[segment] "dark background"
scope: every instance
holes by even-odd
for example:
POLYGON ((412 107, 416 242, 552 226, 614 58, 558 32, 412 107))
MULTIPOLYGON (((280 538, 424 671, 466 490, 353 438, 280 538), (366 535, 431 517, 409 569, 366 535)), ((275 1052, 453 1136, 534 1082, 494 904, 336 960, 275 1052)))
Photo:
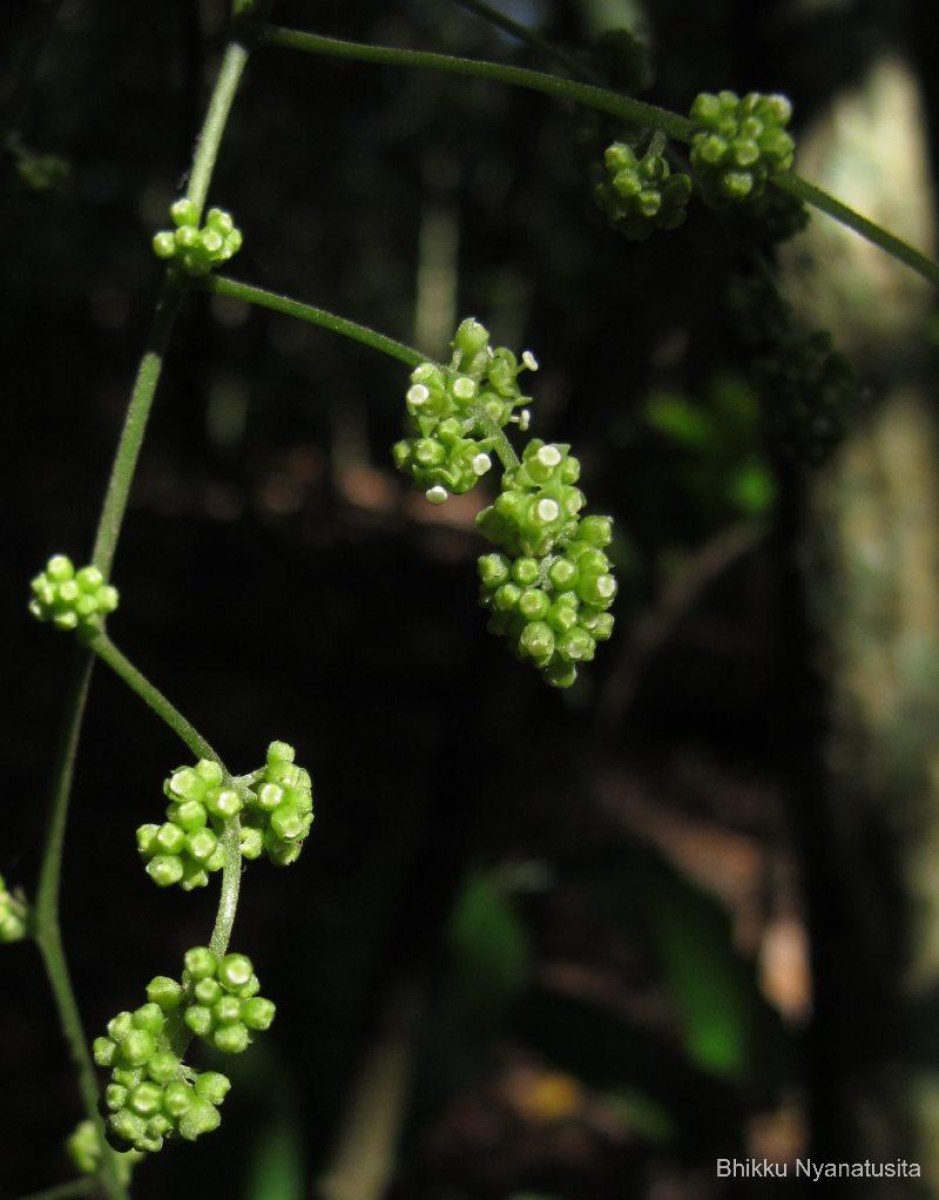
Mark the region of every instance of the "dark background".
MULTIPOLYGON (((193 1146, 172 1146, 138 1172, 135 1196, 214 1194, 280 1200, 304 1195, 329 1166, 364 1062, 389 1037, 410 1067, 410 1088, 374 1089, 375 1127, 398 1131, 394 1200, 489 1200, 525 1193, 572 1198, 742 1196, 714 1180, 715 1157, 807 1153, 812 1109, 805 915, 792 763, 812 758, 793 732, 816 702, 799 671, 798 599, 786 591, 787 513, 803 474, 762 437, 759 402, 725 293, 751 243, 735 223, 696 207, 684 228, 633 246, 609 230, 591 198, 590 173, 616 125, 547 98, 494 84, 268 51, 252 58, 225 139, 210 199, 233 210, 246 242, 230 272, 413 340, 416 272, 429 210, 458 226, 457 315, 477 314, 499 343, 536 351, 534 433, 574 444, 591 508, 617 518, 618 631, 570 694, 553 692, 488 634, 476 602, 474 498, 432 510, 391 471, 388 447, 400 434, 407 371, 370 350, 274 315, 190 296, 172 343, 113 576, 123 598, 111 634, 240 772, 254 768, 272 738, 291 740, 313 775, 317 822, 299 863, 282 872, 260 862, 247 872, 233 947, 251 955, 279 1014, 273 1030, 235 1064, 221 1131, 193 1146), (693 408, 703 434, 667 420, 693 408)), ((86 558, 117 434, 160 280, 148 243, 181 183, 224 35, 221 3, 3 0, 0 22, 6 152, 2 162, 4 545, 5 737, 0 872, 29 891, 34 881, 70 645, 25 615, 26 583, 53 551, 86 558), (34 154, 67 164, 51 187, 36 187, 34 154)), ((215 895, 154 890, 134 855, 133 830, 161 810, 161 779, 187 755, 134 696, 97 669, 79 760, 64 874, 64 935, 89 1036, 209 934, 215 895)), ((802 13, 782 2, 648 0, 642 7, 655 78, 646 97, 683 112, 699 89, 786 90, 801 122, 889 45, 923 56, 930 5, 852 2, 802 13)), ((0 1197, 11 1198, 70 1177, 60 1143, 82 1113, 36 952, 25 943, 2 950, 0 1197)), ((277 20, 323 33, 557 68, 449 3, 283 3, 277 20)), ((510 11, 584 55, 617 6, 543 0, 510 11)), ((934 64, 913 57, 935 111, 934 64)))

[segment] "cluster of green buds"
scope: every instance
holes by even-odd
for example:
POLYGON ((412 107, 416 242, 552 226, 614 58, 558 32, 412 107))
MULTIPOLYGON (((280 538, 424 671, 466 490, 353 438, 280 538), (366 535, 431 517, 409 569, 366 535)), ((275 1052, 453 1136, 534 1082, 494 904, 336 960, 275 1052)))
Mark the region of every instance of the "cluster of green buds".
POLYGON ((176 228, 158 232, 153 239, 154 253, 188 275, 203 276, 232 257, 242 246, 242 235, 228 212, 218 208, 210 208, 203 226, 199 226, 200 209, 193 200, 182 198, 170 205, 170 216, 176 228))
POLYGON ((794 159, 794 141, 785 128, 792 116, 791 104, 785 96, 750 93, 741 98, 731 91, 722 91, 717 94, 703 93, 697 96, 691 107, 690 118, 699 128, 692 138, 690 156, 696 182, 704 201, 719 206, 754 198, 761 193, 769 179, 788 170, 794 159))
POLYGON ((10 943, 22 940, 26 936, 28 913, 26 903, 20 896, 9 891, 2 875, 0 875, 0 943, 10 943))
POLYGON ((60 629, 67 630, 100 628, 106 616, 117 608, 119 598, 117 589, 106 583, 103 574, 97 567, 90 565, 77 570, 66 555, 54 555, 48 561, 44 570, 31 581, 32 598, 28 609, 39 621, 50 622, 60 629))
POLYGON ((445 501, 449 490, 466 492, 491 467, 490 451, 497 447, 501 461, 516 462, 504 472, 497 497, 476 516, 481 531, 500 551, 480 558, 481 603, 490 613, 489 630, 509 639, 517 655, 537 666, 553 686, 570 687, 576 677, 578 663, 593 659, 597 642, 610 638, 614 621, 608 611, 618 590, 605 549, 611 541, 612 521, 609 517, 581 516, 586 498, 577 485, 581 467, 568 446, 530 439, 517 461, 502 432, 511 422, 526 430, 529 424, 528 398, 521 396, 516 378, 521 370, 538 366, 528 351, 520 361, 506 349, 492 350, 487 329, 474 319, 463 320, 452 341, 453 357, 448 368, 426 362, 415 370, 407 400, 410 420, 419 435, 393 447, 397 466, 410 472, 432 501, 445 501), (452 457, 434 465, 436 456, 447 454, 448 421, 464 441, 456 470, 452 457), (470 451, 485 458, 474 471, 470 451))
POLYGON ((644 241, 656 230, 671 230, 682 224, 687 214, 687 205, 692 192, 691 178, 684 172, 673 173, 665 155, 666 136, 659 131, 653 138, 648 150, 640 157, 632 147, 622 142, 613 142, 604 154, 606 177, 595 189, 595 197, 600 208, 607 216, 611 226, 631 241, 644 241))
MULTIPOLYGON (((101 1168, 102 1160, 101 1145, 94 1123, 90 1120, 83 1120, 78 1124, 73 1132, 66 1140, 65 1146, 67 1154, 78 1172, 84 1175, 97 1175, 101 1168)), ((130 1150, 116 1155, 116 1168, 119 1181, 124 1184, 130 1183, 134 1165, 145 1156, 141 1151, 130 1150)))
POLYGON ((313 822, 312 782, 309 773, 294 762, 296 750, 287 743, 276 741, 268 745, 266 765, 253 776, 242 821, 241 846, 243 857, 254 860, 264 852, 276 866, 291 865, 298 857, 313 822))
POLYGON ((165 1138, 177 1135, 190 1142, 218 1127, 221 1119, 218 1110, 231 1085, 227 1077, 216 1072, 199 1073, 184 1065, 173 1049, 172 1035, 177 1025, 170 1013, 182 1002, 183 988, 168 998, 162 977, 156 978, 148 988, 148 1002, 133 1012, 121 1012, 107 1024, 107 1036, 95 1039, 92 1052, 97 1065, 111 1070, 110 1080, 103 1094, 102 1105, 108 1139, 116 1149, 155 1152, 161 1149, 165 1138))
POLYGON ((411 475, 431 503, 442 504, 450 493, 462 494, 470 490, 491 468, 496 434, 512 422, 527 428, 529 399, 521 394, 517 377, 525 370, 537 370, 537 363, 530 351, 523 354, 520 363, 514 354, 505 348, 492 349, 488 330, 472 317, 462 321, 451 344, 453 354, 448 366, 426 361, 414 369, 406 398, 408 421, 412 434, 392 447, 395 466, 411 475))
POLYGON ((243 809, 244 802, 238 792, 226 783, 222 768, 217 762, 202 759, 193 767, 181 767, 173 771, 164 783, 164 793, 171 800, 165 811, 167 820, 161 825, 145 824, 137 829, 138 850, 146 863, 146 871, 158 886, 163 887, 178 883, 185 890, 206 886, 210 874, 224 867, 225 853, 221 841, 224 823, 243 809))
POLYGON ((260 985, 249 958, 240 954, 228 954, 220 959, 208 947, 199 947, 186 952, 182 986, 166 976, 152 981, 150 990, 157 1002, 167 1013, 182 1004, 183 1021, 190 1031, 224 1053, 240 1053, 250 1045, 252 1032, 268 1030, 274 1018, 276 1005, 258 994, 260 985))
POLYGON ((542 494, 512 477, 527 474, 528 461, 560 458, 555 470, 565 463, 568 476, 573 474, 568 448, 545 445, 535 440, 519 471, 506 474, 507 487, 494 505, 478 518, 489 539, 502 547, 504 551, 480 557, 481 604, 490 612, 489 631, 508 638, 519 658, 533 662, 553 686, 569 687, 575 680, 579 663, 593 660, 597 643, 611 637, 614 617, 608 612, 618 588, 605 550, 612 538, 611 518, 564 513, 555 495, 561 487, 577 492, 567 484, 548 485, 542 494), (505 496, 512 504, 497 512, 505 496), (518 513, 520 522, 510 519, 518 513))
POLYGON ((222 841, 226 822, 241 814, 240 848, 243 858, 254 861, 264 852, 273 864, 283 867, 296 861, 313 822, 312 782, 308 772, 294 763, 295 749, 286 743, 275 740, 268 747, 265 766, 235 781, 227 780, 219 763, 203 758, 192 767, 182 766, 173 771, 164 783, 164 793, 169 799, 164 824, 145 824, 137 829, 138 848, 153 881, 163 888, 177 883, 185 890, 206 886, 210 875, 225 866, 225 852, 222 841))

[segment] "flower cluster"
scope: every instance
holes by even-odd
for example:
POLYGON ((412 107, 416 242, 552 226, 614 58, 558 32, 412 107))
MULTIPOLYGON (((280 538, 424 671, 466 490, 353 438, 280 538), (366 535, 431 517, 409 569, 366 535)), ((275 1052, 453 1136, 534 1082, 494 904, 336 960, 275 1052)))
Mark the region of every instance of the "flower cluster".
POLYGON ((4 878, 0 875, 0 943, 10 943, 21 940, 26 936, 27 922, 27 910, 25 902, 16 895, 8 891, 4 878))
POLYGON ((178 883, 185 890, 206 886, 210 875, 224 867, 225 855, 222 840, 225 822, 241 813, 240 847, 243 858, 253 860, 265 852, 274 865, 285 866, 296 861, 313 821, 312 783, 308 772, 294 763, 295 749, 284 742, 274 741, 268 747, 266 764, 259 770, 232 783, 226 780, 221 766, 215 761, 202 759, 193 767, 183 766, 173 771, 163 785, 169 801, 164 824, 145 824, 137 829, 137 844, 148 874, 161 888, 178 883))
POLYGON ((149 1001, 133 1012, 121 1012, 107 1024, 107 1036, 96 1039, 92 1048, 96 1065, 112 1070, 102 1101, 108 1139, 117 1149, 155 1152, 161 1149, 165 1138, 176 1135, 191 1141, 218 1127, 221 1119, 218 1110, 231 1085, 227 1077, 216 1072, 199 1073, 184 1065, 172 1048, 170 1013, 182 1002, 183 990, 169 995, 160 976, 148 988, 149 1001))
POLYGON ((750 93, 741 98, 731 91, 722 91, 718 94, 704 93, 697 96, 690 111, 691 120, 701 128, 692 136, 690 156, 695 178, 703 199, 710 204, 720 206, 759 196, 769 179, 790 169, 794 155, 794 141, 785 128, 792 115, 791 103, 784 96, 750 93))
POLYGON ((614 142, 605 150, 604 161, 607 177, 595 188, 595 197, 599 206, 606 214, 612 227, 632 241, 644 241, 656 230, 670 230, 678 227, 685 219, 692 186, 690 177, 682 171, 673 175, 664 153, 664 139, 655 139, 645 154, 640 158, 633 148, 623 142, 614 142))
POLYGON ((275 741, 268 746, 266 765, 255 776, 247 796, 241 831, 241 846, 243 857, 254 860, 264 851, 275 865, 286 866, 296 861, 313 820, 312 782, 309 773, 295 764, 295 749, 286 743, 275 741))
POLYGON ((242 235, 228 212, 218 208, 209 209, 204 226, 199 226, 199 208, 192 199, 180 198, 170 208, 170 215, 176 229, 157 232, 153 239, 154 253, 186 274, 198 276, 206 275, 214 268, 229 260, 242 246, 242 235))
POLYGON ((158 886, 165 887, 177 883, 186 891, 207 885, 210 874, 222 868, 226 856, 220 840, 224 822, 240 812, 244 803, 238 792, 225 784, 222 768, 217 762, 202 759, 193 767, 181 767, 172 772, 164 784, 164 792, 171 800, 165 811, 167 819, 162 825, 146 824, 137 829, 138 850, 146 863, 146 871, 158 886))
POLYGON ((105 617, 116 609, 119 598, 117 590, 106 582, 102 573, 97 567, 89 565, 76 571, 72 561, 65 555, 54 555, 48 560, 45 570, 31 581, 32 599, 29 604, 29 610, 38 620, 52 623, 62 630, 95 629, 100 627, 105 617))
POLYGON ((518 376, 524 369, 537 370, 537 363, 529 351, 522 355, 521 364, 507 348, 491 348, 489 331, 472 317, 462 321, 451 344, 453 352, 449 366, 426 361, 413 370, 406 400, 411 435, 393 446, 393 459, 400 470, 408 472, 432 503, 443 503, 450 493, 463 494, 491 469, 495 434, 513 421, 524 427, 528 422, 524 407, 529 402, 519 389, 518 376))
POLYGON ((158 1005, 167 1005, 167 1011, 181 1003, 185 1025, 195 1034, 222 1052, 239 1053, 245 1050, 251 1041, 251 1032, 267 1030, 275 1017, 275 1005, 258 994, 260 985, 249 958, 239 954, 229 954, 220 959, 208 948, 200 947, 186 952, 182 986, 167 977, 158 977, 150 986, 158 1005))
POLYGON ((483 532, 502 552, 480 558, 481 604, 490 611, 489 630, 510 639, 519 658, 531 660, 554 686, 566 687, 575 682, 577 663, 593 659, 597 642, 611 637, 614 618, 607 612, 618 589, 604 548, 611 542, 612 522, 608 517, 579 515, 585 498, 575 484, 579 476, 579 464, 566 446, 530 440, 518 468, 505 474, 501 494, 476 519, 483 532))

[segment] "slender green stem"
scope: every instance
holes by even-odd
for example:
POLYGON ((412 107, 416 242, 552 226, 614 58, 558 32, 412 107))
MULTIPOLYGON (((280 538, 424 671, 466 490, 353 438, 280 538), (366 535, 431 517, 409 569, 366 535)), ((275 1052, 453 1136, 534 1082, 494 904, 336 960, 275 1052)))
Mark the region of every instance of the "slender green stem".
POLYGON ((111 1200, 126 1200, 127 1193, 119 1178, 114 1154, 104 1137, 104 1123, 97 1107, 99 1093, 95 1071, 74 992, 62 941, 59 914, 62 863, 69 802, 80 735, 90 682, 93 658, 84 647, 78 647, 66 701, 66 712, 54 765, 51 807, 42 854, 33 919, 34 936, 42 957, 70 1056, 75 1067, 82 1099, 89 1119, 94 1121, 102 1151, 102 1183, 111 1200))
POLYGON ((226 954, 234 925, 238 904, 242 871, 242 861, 240 835, 240 822, 237 816, 226 821, 221 839, 225 855, 217 913, 209 944, 214 953, 220 958, 226 954))
POLYGON ((793 173, 778 176, 774 181, 779 188, 824 212, 837 221, 860 235, 925 278, 934 286, 939 287, 939 265, 896 236, 870 220, 826 192, 793 173))
MULTIPOLYGON (((110 1200, 127 1200, 128 1190, 118 1177, 114 1155, 104 1136, 104 1124, 98 1109, 97 1081, 68 969, 60 931, 59 900, 64 841, 75 762, 94 659, 87 647, 79 648, 72 685, 68 695, 52 787, 51 810, 41 861, 34 926, 34 931, 58 1010, 61 1026, 76 1069, 84 1107, 96 1128, 102 1153, 100 1181, 110 1200)), ((147 424, 182 295, 168 274, 158 301, 150 335, 135 378, 98 525, 92 559, 107 577, 110 573, 147 424)), ((194 156, 188 196, 203 208, 227 118, 246 60, 245 48, 234 41, 226 50, 194 156)), ((238 880, 224 882, 214 937, 221 944, 230 932, 238 891, 238 880)), ((226 830, 226 877, 236 874, 231 845, 237 845, 238 821, 226 830)), ((179 718, 187 733, 200 748, 210 749, 184 718, 179 718)), ((151 700, 157 697, 175 714, 168 701, 152 688, 151 700)), ((127 662, 118 652, 115 661, 127 662)), ((240 875, 240 853, 236 871, 240 875)))
POLYGON ((309 304, 228 277, 211 275, 193 281, 194 286, 221 296, 230 297, 320 326, 340 335, 367 345, 412 367, 424 361, 425 357, 416 350, 365 326, 309 304))
POLYGON ((168 699, 118 648, 104 631, 89 636, 86 642, 94 654, 112 669, 179 737, 198 758, 210 759, 221 764, 220 757, 196 729, 168 699))
POLYGON ((438 53, 362 44, 274 26, 262 26, 258 36, 259 44, 298 50, 321 55, 401 67, 427 68, 457 75, 481 78, 523 87, 610 113, 627 123, 643 127, 663 128, 671 137, 688 141, 696 128, 690 120, 656 106, 624 96, 604 88, 506 64, 462 58, 438 53))
POLYGON ((163 363, 183 295, 182 291, 167 277, 159 297, 146 348, 140 361, 110 475, 104 502, 99 519, 92 560, 107 578, 110 573, 126 510, 131 485, 136 469, 153 401, 162 371, 163 363))
POLYGON ((520 461, 513 447, 501 427, 494 420, 479 409, 474 409, 477 425, 482 429, 486 436, 493 440, 495 452, 505 470, 514 470, 520 466, 520 461))
MULTIPOLYGON (((100 632, 88 639, 89 648, 119 676, 180 738, 197 757, 217 761, 225 774, 225 782, 243 792, 247 786, 232 777, 219 756, 208 742, 168 699, 118 648, 105 632, 100 632)), ((236 913, 240 887, 241 871, 240 822, 236 817, 225 822, 221 840, 226 856, 218 908, 210 943, 211 948, 220 956, 226 952, 236 913)))
POLYGON ((84 1177, 21 1197, 20 1200, 69 1200, 73 1197, 86 1196, 92 1193, 96 1186, 96 1180, 92 1177, 84 1177))
POLYGON ((206 199, 222 139, 235 95, 247 62, 248 49, 237 41, 232 41, 226 48, 196 147, 186 197, 195 203, 201 215, 206 199))
MULTIPOLYGON (((620 95, 605 88, 513 66, 428 52, 363 44, 272 26, 261 27, 258 40, 263 44, 341 58, 404 67, 428 68, 454 74, 483 78, 527 88, 594 108, 618 117, 628 124, 662 130, 672 139, 689 142, 698 127, 692 121, 662 108, 620 95)), ((774 179, 775 185, 833 217, 921 275, 935 286, 939 286, 939 265, 891 233, 794 173, 789 172, 774 179)))
POLYGON ((535 31, 519 23, 482 0, 453 0, 461 7, 474 13, 511 36, 531 46, 542 54, 570 70, 575 74, 601 84, 602 80, 574 56, 544 38, 535 31))

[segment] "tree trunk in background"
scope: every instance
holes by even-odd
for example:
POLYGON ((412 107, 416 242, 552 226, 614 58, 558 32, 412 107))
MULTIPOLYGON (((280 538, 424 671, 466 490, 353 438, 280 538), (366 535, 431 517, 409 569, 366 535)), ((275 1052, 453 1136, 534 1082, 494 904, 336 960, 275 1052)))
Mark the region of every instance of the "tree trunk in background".
MULTIPOLYGON (((852 1181, 851 1196, 939 1196, 939 411, 930 374, 927 319, 935 297, 914 274, 827 219, 816 215, 807 234, 790 247, 785 264, 786 290, 800 312, 831 333, 872 387, 869 406, 830 465, 807 480, 800 567, 825 695, 824 798, 796 797, 804 819, 815 980, 815 1153, 826 1158, 918 1161, 923 1182, 852 1181)), ((890 55, 875 62, 854 92, 840 94, 801 140, 799 171, 929 253, 933 248, 933 201, 919 96, 913 75, 901 59, 890 55)))

